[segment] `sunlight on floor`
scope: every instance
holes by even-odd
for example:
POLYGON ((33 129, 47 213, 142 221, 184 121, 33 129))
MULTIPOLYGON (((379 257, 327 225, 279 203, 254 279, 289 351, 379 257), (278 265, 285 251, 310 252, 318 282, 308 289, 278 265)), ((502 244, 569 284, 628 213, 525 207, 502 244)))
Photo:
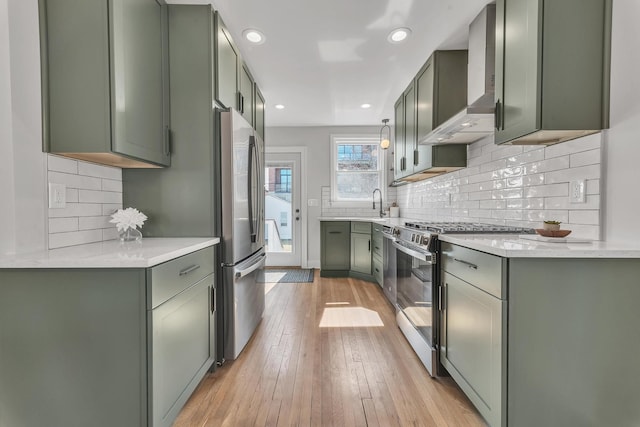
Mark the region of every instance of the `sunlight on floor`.
POLYGON ((278 283, 271 283, 267 282, 266 284, 265 282, 265 295, 269 293, 278 283))
POLYGON ((286 274, 286 271, 273 271, 265 270, 264 273, 264 279, 265 283, 276 283, 280 281, 286 274))
POLYGON ((320 327, 381 327, 385 325, 377 312, 372 310, 361 307, 325 307, 319 326, 320 327))

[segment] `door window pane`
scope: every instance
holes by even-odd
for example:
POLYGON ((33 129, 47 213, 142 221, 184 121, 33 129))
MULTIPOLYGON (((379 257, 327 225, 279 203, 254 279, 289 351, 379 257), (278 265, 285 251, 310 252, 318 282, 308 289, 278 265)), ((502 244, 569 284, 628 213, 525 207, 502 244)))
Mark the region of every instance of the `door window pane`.
POLYGON ((265 171, 265 244, 267 252, 292 252, 292 226, 291 222, 292 210, 292 168, 289 166, 266 166, 265 171))

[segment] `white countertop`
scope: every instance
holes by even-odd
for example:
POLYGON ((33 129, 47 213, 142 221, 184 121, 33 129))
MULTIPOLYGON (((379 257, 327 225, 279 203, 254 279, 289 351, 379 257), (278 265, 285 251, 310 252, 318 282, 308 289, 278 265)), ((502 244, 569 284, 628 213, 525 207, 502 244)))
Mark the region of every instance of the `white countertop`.
POLYGON ((210 237, 208 238, 144 238, 140 243, 134 242, 121 243, 117 240, 114 240, 50 250, 14 255, 0 256, 0 268, 148 268, 190 253, 219 243, 221 239, 210 237))
POLYGON ((550 243, 521 239, 515 235, 468 234, 462 235, 442 234, 437 237, 443 241, 503 257, 516 258, 640 258, 640 245, 623 244, 601 241, 595 241, 588 243, 550 243))

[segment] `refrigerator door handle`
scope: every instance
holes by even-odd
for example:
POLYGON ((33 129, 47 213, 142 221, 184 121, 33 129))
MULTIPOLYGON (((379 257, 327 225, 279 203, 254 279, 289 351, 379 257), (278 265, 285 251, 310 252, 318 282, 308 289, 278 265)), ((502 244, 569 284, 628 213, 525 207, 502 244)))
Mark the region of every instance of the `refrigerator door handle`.
POLYGON ((256 145, 255 138, 252 134, 249 138, 248 172, 247 182, 248 184, 248 207, 249 221, 251 242, 255 243, 257 239, 256 232, 256 227, 254 223, 255 219, 254 211, 255 205, 253 190, 254 176, 253 168, 254 156, 254 152, 256 145))
POLYGON ((264 266, 265 260, 265 254, 261 254, 261 256, 259 260, 258 261, 247 268, 242 270, 237 270, 233 272, 236 274, 234 274, 236 278, 241 278, 250 274, 256 270, 264 266))

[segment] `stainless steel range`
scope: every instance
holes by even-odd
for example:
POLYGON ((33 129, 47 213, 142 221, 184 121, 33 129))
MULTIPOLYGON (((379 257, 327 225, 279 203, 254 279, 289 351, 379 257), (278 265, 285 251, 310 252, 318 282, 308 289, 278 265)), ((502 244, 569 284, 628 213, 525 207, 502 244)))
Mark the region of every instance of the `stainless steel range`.
POLYGON ((395 230, 396 237, 393 245, 396 250, 397 287, 396 300, 396 319, 398 325, 420 359, 432 376, 442 375, 444 371, 440 366, 438 354, 440 316, 438 312, 440 273, 438 267, 440 248, 438 234, 506 234, 534 234, 535 230, 527 228, 478 223, 458 222, 424 222, 416 221, 406 223, 395 230))

